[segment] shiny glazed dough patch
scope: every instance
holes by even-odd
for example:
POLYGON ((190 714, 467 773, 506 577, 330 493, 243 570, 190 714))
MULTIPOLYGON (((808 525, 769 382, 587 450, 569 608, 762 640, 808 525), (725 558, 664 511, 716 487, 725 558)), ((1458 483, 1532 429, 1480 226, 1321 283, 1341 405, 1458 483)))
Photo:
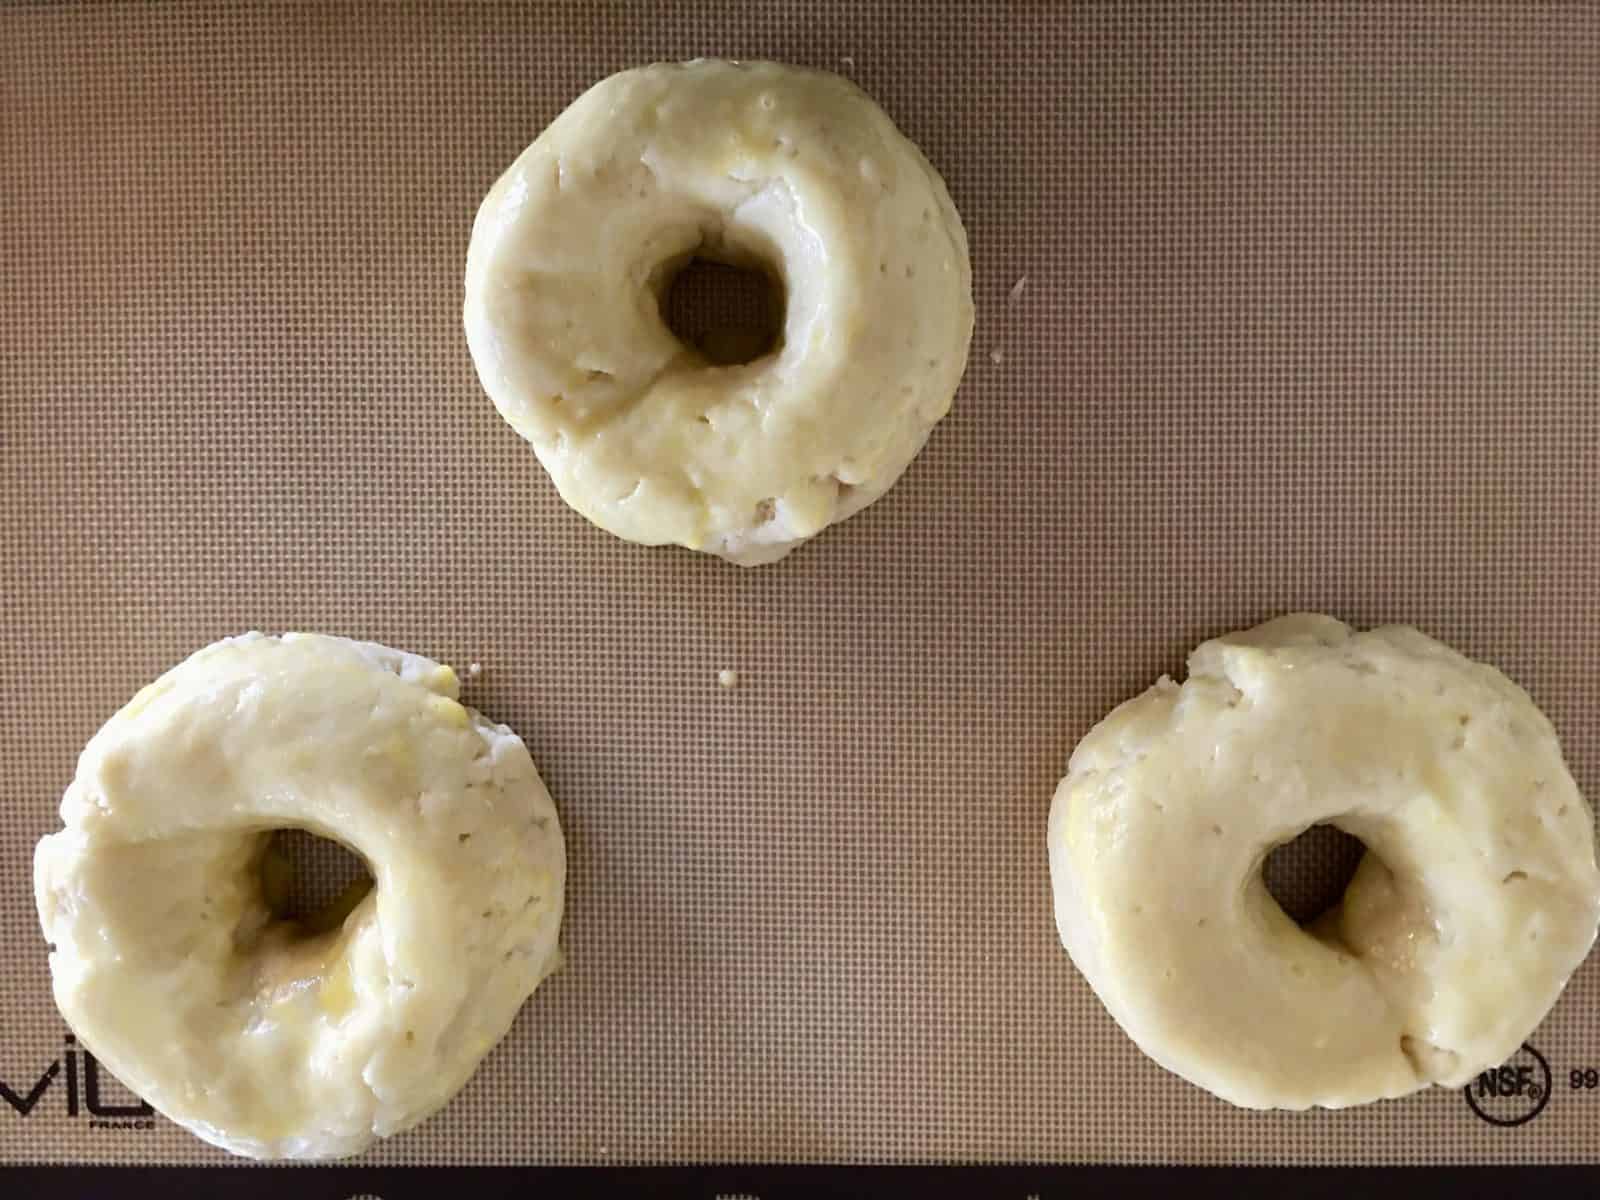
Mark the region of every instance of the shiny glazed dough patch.
POLYGON ((308 634, 246 635, 203 649, 136 695, 89 741, 60 807, 65 829, 40 841, 35 856, 36 897, 58 1006, 83 1043, 123 1082, 176 1122, 228 1151, 257 1158, 325 1158, 352 1154, 427 1117, 455 1094, 507 1029, 523 1001, 555 966, 566 869, 562 835, 553 804, 520 738, 460 704, 454 672, 429 660, 376 645, 308 634), (262 870, 272 830, 299 828, 338 841, 366 859, 376 886, 324 931, 277 918, 267 902, 262 870))
POLYGON ((773 64, 701 61, 628 70, 598 83, 561 114, 493 186, 476 217, 466 265, 464 328, 480 380, 504 418, 529 442, 566 502, 598 526, 632 542, 686 545, 746 565, 769 562, 881 497, 908 466, 949 406, 965 366, 974 319, 966 233, 938 173, 869 97, 840 77, 773 64), (672 336, 660 315, 661 296, 677 268, 695 256, 772 270, 787 291, 780 348, 749 364, 716 367, 672 336))
POLYGON ((1192 653, 1184 685, 1165 680, 1112 712, 1078 744, 1050 811, 1048 845, 1058 931, 1074 962, 1115 1018, 1148 1056, 1236 1105, 1259 1108, 1341 1107, 1401 1095, 1432 1083, 1459 1085, 1509 1057, 1548 1011, 1595 939, 1600 900, 1592 815, 1569 774, 1551 725, 1515 683, 1412 629, 1395 626, 1358 634, 1328 616, 1298 615, 1205 643, 1192 653), (1336 825, 1369 847, 1340 906, 1305 930, 1288 918, 1264 888, 1260 866, 1270 850, 1320 822, 1336 825))

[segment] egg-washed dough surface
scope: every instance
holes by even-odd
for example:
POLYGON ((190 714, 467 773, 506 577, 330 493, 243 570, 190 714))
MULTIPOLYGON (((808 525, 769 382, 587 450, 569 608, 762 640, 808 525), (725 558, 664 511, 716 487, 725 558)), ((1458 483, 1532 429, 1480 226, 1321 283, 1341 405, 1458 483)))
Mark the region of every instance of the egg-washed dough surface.
POLYGON ((1129 1035, 1159 1063, 1238 1105, 1259 1108, 1340 1107, 1405 1094, 1433 1082, 1458 1087, 1509 1058, 1547 1012, 1595 940, 1600 893, 1591 811, 1573 782, 1552 727, 1523 691, 1492 667, 1469 660, 1414 629, 1393 626, 1358 634, 1332 618, 1302 614, 1207 642, 1193 652, 1182 687, 1165 678, 1106 717, 1078 744, 1050 811, 1049 848, 1058 929, 1076 964, 1129 1035), (1334 824, 1369 846, 1340 906, 1303 930, 1270 897, 1260 873, 1266 853, 1319 823, 1334 824))
POLYGON ((974 322, 966 232, 938 172, 861 88, 837 75, 766 62, 699 61, 631 69, 596 83, 555 120, 500 178, 479 209, 467 258, 465 326, 481 380, 505 419, 527 439, 569 505, 606 530, 638 543, 677 543, 749 566, 769 562, 876 500, 899 478, 948 409, 964 369, 974 322), (774 271, 787 294, 779 349, 744 366, 713 366, 666 329, 660 299, 676 267, 695 255, 774 271))
POLYGON ((454 671, 417 655, 323 635, 248 635, 207 646, 140 692, 89 741, 60 808, 65 830, 42 839, 34 859, 38 909, 48 941, 56 1002, 84 1045, 116 1076, 165 1113, 207 1140, 253 1158, 345 1156, 421 1120, 450 1099, 507 1029, 524 999, 555 966, 566 867, 561 832, 551 800, 518 736, 460 704, 454 671), (265 895, 261 868, 272 830, 293 827, 337 840, 366 858, 375 886, 342 922, 320 934, 274 917, 265 895))

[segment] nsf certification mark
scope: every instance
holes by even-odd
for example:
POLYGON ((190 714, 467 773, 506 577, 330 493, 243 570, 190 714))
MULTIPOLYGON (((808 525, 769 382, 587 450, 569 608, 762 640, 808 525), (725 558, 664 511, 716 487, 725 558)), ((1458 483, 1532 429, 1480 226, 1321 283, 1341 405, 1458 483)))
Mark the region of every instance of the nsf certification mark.
POLYGON ((1467 1103, 1478 1117, 1491 1124, 1504 1127, 1518 1126, 1531 1121, 1544 1110, 1549 1101, 1553 1081, 1550 1067, 1546 1059, 1532 1046, 1525 1044, 1505 1064, 1482 1072, 1465 1089, 1467 1103))

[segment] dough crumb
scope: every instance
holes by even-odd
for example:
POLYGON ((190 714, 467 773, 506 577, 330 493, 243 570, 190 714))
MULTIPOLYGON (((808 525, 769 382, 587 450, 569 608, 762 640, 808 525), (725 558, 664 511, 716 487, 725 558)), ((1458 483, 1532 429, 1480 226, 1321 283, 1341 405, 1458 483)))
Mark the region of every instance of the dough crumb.
POLYGON ((1014 304, 1020 301, 1024 293, 1028 281, 1028 277, 1025 273, 1017 279, 1010 289, 1008 297, 1010 303, 1014 304))
POLYGON ((998 365, 1004 362, 1004 354, 1003 350, 997 348, 990 351, 990 358, 991 362, 998 365))
POLYGON ((477 678, 481 676, 483 672, 483 668, 481 663, 475 661, 470 663, 467 672, 470 678, 477 678))
POLYGON ((849 55, 841 57, 841 65, 847 68, 853 68, 855 65, 855 60, 853 56, 847 56, 849 55))
POLYGON ((723 689, 731 689, 737 686, 739 679, 738 671, 725 668, 719 671, 717 675, 717 682, 723 689))

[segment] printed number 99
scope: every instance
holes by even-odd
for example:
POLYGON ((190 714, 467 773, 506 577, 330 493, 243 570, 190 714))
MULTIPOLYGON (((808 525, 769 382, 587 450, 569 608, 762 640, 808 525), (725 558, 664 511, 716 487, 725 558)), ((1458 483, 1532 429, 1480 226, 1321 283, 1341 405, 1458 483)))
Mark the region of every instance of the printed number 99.
POLYGON ((1571 1070, 1569 1081, 1571 1090, 1593 1090, 1600 1087, 1600 1069, 1593 1068, 1571 1070))

